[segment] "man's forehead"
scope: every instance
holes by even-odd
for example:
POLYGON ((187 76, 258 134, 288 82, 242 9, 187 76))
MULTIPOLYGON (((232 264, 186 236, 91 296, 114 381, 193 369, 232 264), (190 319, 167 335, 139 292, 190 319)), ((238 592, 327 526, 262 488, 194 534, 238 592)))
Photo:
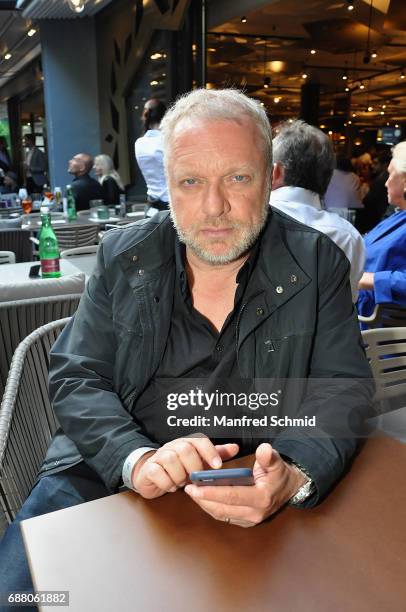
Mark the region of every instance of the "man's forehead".
POLYGON ((244 129, 257 129, 257 127, 251 118, 246 115, 242 115, 239 117, 212 117, 214 118, 206 117, 184 117, 177 122, 172 133, 172 140, 188 132, 203 131, 212 126, 220 123, 227 127, 233 128, 244 127, 244 129))

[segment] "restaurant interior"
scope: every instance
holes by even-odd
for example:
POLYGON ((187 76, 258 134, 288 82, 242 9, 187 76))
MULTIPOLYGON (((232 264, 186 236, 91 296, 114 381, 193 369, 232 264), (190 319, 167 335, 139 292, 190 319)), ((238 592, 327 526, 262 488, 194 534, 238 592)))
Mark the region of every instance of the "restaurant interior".
MULTIPOLYGON (((41 593, 54 593, 54 605, 66 605, 77 612, 141 610, 201 611, 206 610, 312 611, 401 612, 405 601, 406 543, 404 525, 406 449, 406 77, 406 0, 28 0, 0 0, 0 609, 45 609, 48 602, 41 593), (2 581, 15 561, 2 555, 1 540, 36 484, 38 472, 59 425, 48 387, 51 348, 99 281, 103 244, 148 224, 148 218, 171 207, 160 148, 160 174, 151 177, 138 149, 151 131, 161 144, 160 121, 178 97, 198 88, 213 90, 236 88, 260 103, 270 122, 274 139, 299 120, 321 131, 335 158, 330 175, 335 195, 315 192, 317 213, 329 229, 311 226, 331 237, 355 269, 355 263, 333 235, 341 231, 343 244, 354 239, 363 253, 358 289, 372 299, 368 312, 353 298, 356 332, 370 366, 374 386, 373 413, 349 471, 320 505, 304 511, 286 507, 252 530, 218 523, 188 500, 184 507, 180 491, 149 501, 122 484, 114 495, 23 521, 23 538, 37 599, 20 599, 29 587, 16 588, 17 599, 4 599, 2 581), (381 237, 387 237, 385 264, 370 255, 381 237), (161 102, 163 113, 148 124, 148 102, 161 102), (145 586, 145 596, 130 590, 132 571, 145 586), (404 193, 392 199, 390 183, 395 174, 404 193), (340 201, 346 183, 352 186, 347 205, 340 201), (378 277, 389 284, 378 299, 378 277), (88 182, 82 193, 78 185, 84 176, 88 182), (258 573, 264 572, 268 580, 259 584, 258 573), (403 158, 395 168, 396 149, 403 158)), ((153 318, 145 313, 133 328, 109 315, 119 348, 143 334, 153 318)), ((131 262, 139 272, 131 287, 138 304, 144 273, 135 250, 131 262)), ((265 341, 272 359, 288 336, 265 341)), ((136 387, 121 403, 125 412, 138 392, 136 387)), ((297 274, 289 272, 289 292, 298 282, 297 274)), ((238 458, 232 467, 248 467, 247 459, 238 458)), ((93 373, 107 385, 106 371, 93 373)), ((285 289, 280 283, 275 290, 280 301, 285 289)), ((289 183, 282 188, 313 190, 289 183)), ((113 304, 114 288, 104 291, 113 304)), ((94 304, 97 317, 106 304, 94 304)), ((264 313, 263 306, 256 307, 258 321, 264 313)), ((154 293, 154 308, 158 309, 160 297, 154 293)))

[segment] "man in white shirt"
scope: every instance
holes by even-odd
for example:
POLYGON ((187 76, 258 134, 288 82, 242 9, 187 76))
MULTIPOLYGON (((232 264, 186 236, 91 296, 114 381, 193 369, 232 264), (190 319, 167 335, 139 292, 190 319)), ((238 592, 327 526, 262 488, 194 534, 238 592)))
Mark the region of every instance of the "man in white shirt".
POLYGON ((160 123, 166 111, 166 107, 164 103, 157 99, 150 99, 145 104, 142 115, 142 119, 145 129, 144 135, 136 140, 135 145, 135 154, 137 162, 146 183, 149 206, 145 216, 151 216, 159 211, 168 209, 168 203, 169 199, 164 168, 162 135, 160 129, 160 123))
POLYGON ((356 302, 358 295, 358 283, 363 273, 365 260, 365 249, 363 239, 357 230, 347 221, 334 213, 323 210, 320 199, 325 193, 333 172, 334 164, 334 151, 329 138, 319 129, 298 120, 281 126, 277 135, 273 140, 274 152, 274 161, 272 187, 270 202, 272 206, 301 222, 322 232, 330 237, 345 254, 351 265, 350 277, 353 301, 356 302))

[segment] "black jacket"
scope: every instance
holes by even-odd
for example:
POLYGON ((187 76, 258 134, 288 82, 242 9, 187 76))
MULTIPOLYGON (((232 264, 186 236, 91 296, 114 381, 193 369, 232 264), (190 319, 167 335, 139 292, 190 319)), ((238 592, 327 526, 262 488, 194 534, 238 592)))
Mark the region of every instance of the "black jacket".
POLYGON ((101 185, 87 174, 73 178, 71 185, 73 194, 75 198, 76 210, 84 210, 89 208, 89 201, 95 199, 104 199, 104 193, 101 185))
POLYGON ((120 204, 120 194, 125 192, 121 190, 116 181, 113 177, 108 177, 103 181, 102 185, 104 203, 109 206, 115 206, 120 204))
MULTIPOLYGON (((111 491, 120 483, 123 462, 130 452, 142 446, 153 446, 137 417, 137 398, 156 371, 162 357, 170 327, 175 276, 174 249, 175 232, 167 212, 125 227, 107 232, 99 248, 97 269, 88 283, 76 314, 51 349, 50 390, 55 411, 62 428, 52 442, 42 469, 43 473, 60 469, 84 459, 100 476, 111 491)), ((368 414, 372 392, 371 373, 362 347, 356 314, 352 304, 348 261, 341 250, 325 235, 299 223, 275 210, 270 216, 260 246, 257 264, 263 289, 241 311, 236 331, 236 344, 239 370, 243 378, 303 379, 310 383, 301 400, 302 412, 311 414, 317 405, 323 414, 339 415, 342 422, 361 420, 368 414), (354 379, 353 388, 338 401, 329 401, 327 391, 331 379, 354 379), (311 384, 319 379, 326 379, 326 385, 311 384)), ((307 469, 316 483, 317 493, 308 504, 313 504, 328 491, 348 465, 357 445, 355 437, 309 436, 299 430, 293 434, 288 431, 277 436, 273 442, 275 448, 307 469)), ((255 450, 259 440, 253 439, 251 452, 255 450)))

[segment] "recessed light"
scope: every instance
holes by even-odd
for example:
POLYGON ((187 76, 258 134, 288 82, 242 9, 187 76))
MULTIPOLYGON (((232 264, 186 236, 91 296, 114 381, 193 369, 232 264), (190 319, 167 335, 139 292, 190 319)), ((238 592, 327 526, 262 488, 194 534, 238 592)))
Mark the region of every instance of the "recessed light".
POLYGON ((307 73, 304 73, 301 75, 303 79, 306 79, 308 77, 307 73))
POLYGON ((7 60, 11 59, 12 55, 10 53, 6 53, 4 56, 4 59, 7 60))
POLYGON ((316 50, 315 49, 311 49, 310 52, 312 55, 316 54, 316 50))
POLYGON ((377 56, 377 54, 376 50, 373 50, 371 53, 371 57, 374 58, 378 57, 377 56))
POLYGON ((241 18, 241 23, 245 23, 247 22, 247 18, 244 16, 242 17, 241 18))
POLYGON ((31 29, 27 32, 27 36, 30 37, 34 36, 36 32, 36 29, 33 28, 31 29))

